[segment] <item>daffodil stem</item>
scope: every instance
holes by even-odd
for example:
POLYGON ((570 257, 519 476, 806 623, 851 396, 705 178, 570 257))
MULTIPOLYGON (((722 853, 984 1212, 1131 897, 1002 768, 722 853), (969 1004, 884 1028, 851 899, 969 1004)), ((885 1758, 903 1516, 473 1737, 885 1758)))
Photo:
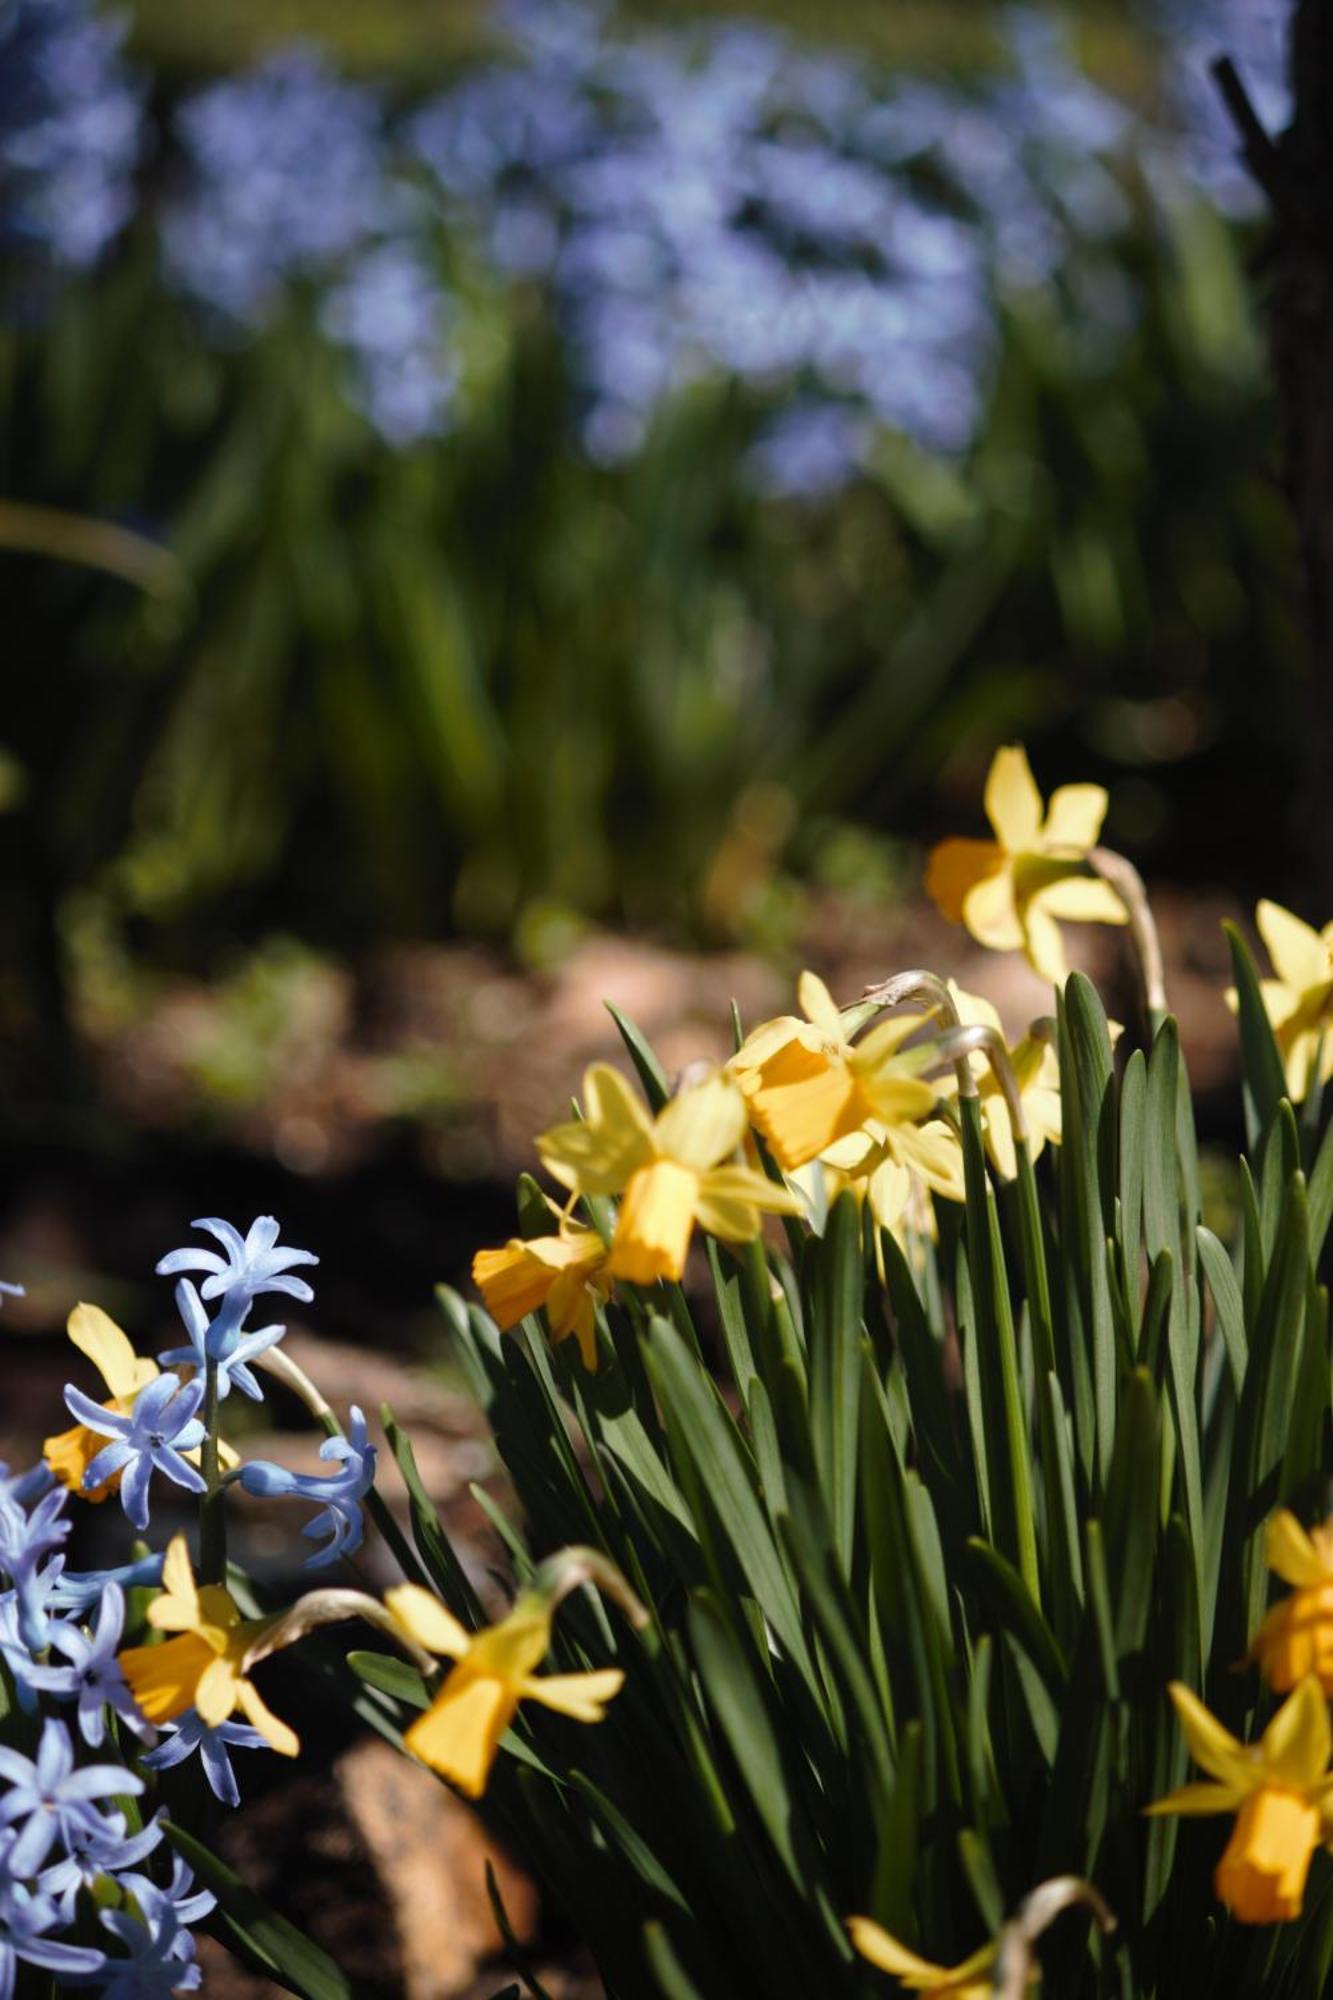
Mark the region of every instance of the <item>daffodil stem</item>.
POLYGON ((223 1583, 226 1571, 226 1543, 225 1500, 220 1470, 218 1430, 219 1395, 218 1390, 218 1365, 215 1357, 207 1356, 205 1362, 205 1391, 203 1415, 205 1434, 201 1449, 201 1468, 207 1489, 200 1503, 200 1582, 206 1585, 223 1583))
MULTIPOLYGON (((955 1000, 946 982, 933 972, 923 969, 914 969, 893 976, 887 980, 867 987, 863 995, 863 1001, 887 1009, 913 999, 926 1002, 940 1017, 945 1032, 958 1030, 962 1025, 955 1000)), ((978 1092, 969 1061, 963 1055, 955 1064, 960 1097, 974 1097, 978 1092)))
POLYGON ((1021 1249, 1031 1311, 1034 1350, 1039 1368, 1045 1373, 1053 1373, 1056 1368, 1052 1309, 1041 1219, 1029 1144, 1025 1136, 1015 1141, 1021 1249))
POLYGON ((1160 942, 1144 883, 1138 872, 1126 858, 1109 849, 1096 847, 1088 855, 1089 865, 1113 890, 1125 909, 1139 964, 1150 1027, 1154 1033, 1169 1011, 1160 942))

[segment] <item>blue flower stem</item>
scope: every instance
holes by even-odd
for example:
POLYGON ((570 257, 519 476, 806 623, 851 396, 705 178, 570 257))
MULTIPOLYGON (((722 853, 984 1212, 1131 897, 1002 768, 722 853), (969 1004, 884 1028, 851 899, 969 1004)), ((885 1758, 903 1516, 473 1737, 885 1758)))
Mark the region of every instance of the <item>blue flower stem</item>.
POLYGON ((223 1583, 226 1572, 226 1541, 225 1500, 220 1472, 217 1428, 218 1424, 218 1363, 213 1356, 205 1356, 204 1438, 201 1449, 201 1469, 208 1488, 200 1503, 200 1558, 199 1581, 206 1585, 223 1583))

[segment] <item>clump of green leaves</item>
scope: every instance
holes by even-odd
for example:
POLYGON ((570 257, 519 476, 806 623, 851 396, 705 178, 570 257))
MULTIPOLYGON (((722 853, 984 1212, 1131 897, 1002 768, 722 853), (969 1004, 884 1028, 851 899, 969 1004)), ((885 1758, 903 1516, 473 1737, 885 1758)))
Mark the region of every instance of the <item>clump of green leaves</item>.
MULTIPOLYGON (((1194 1115, 1174 1020, 1161 1019, 1148 1046, 1114 1052, 1096 990, 1075 974, 1059 999, 1058 1048, 1066 1141, 1006 1183, 988 1169, 976 1099, 959 1100, 967 1202, 938 1204, 939 1241, 882 1234, 847 1192, 817 1226, 788 1221, 786 1245, 708 1246, 712 1295, 691 1302, 669 1284, 598 1309, 599 1369, 585 1370, 571 1341, 552 1348, 536 1316, 503 1337, 483 1311, 442 1290, 441 1303, 523 1510, 524 1531, 495 1515, 522 1578, 546 1548, 572 1541, 598 1548, 625 1573, 651 1614, 642 1635, 611 1624, 594 1603, 570 1602, 554 1660, 568 1671, 616 1659, 627 1685, 598 1730, 523 1721, 492 1783, 494 1808, 592 1947, 616 1995, 880 1993, 885 1980, 853 1953, 844 1918, 864 1912, 926 1957, 951 1964, 986 1942, 1034 1886, 1055 1875, 1092 1881, 1119 1919, 1111 1937, 1066 1917, 1041 1944, 1048 1989, 1063 1995, 1316 1994, 1333 1966, 1333 1866, 1317 1855, 1299 1922, 1253 1930, 1230 1920, 1212 1890, 1219 1826, 1144 1816, 1144 1807, 1187 1777, 1188 1756, 1166 1689, 1182 1680, 1245 1742, 1276 1706, 1253 1670, 1238 1670, 1267 1601, 1264 1524, 1279 1503, 1311 1519, 1327 1500, 1330 1398, 1329 1300, 1315 1273, 1333 1213, 1333 1143, 1309 1105, 1297 1122, 1248 952, 1235 943, 1248 1131, 1237 1241, 1226 1245, 1202 1224, 1194 1115)), ((422 1565, 460 1619, 479 1614, 399 1439, 422 1565)), ((662 1072, 632 1030, 626 1040, 650 1102, 665 1101, 662 1072)), ((549 1210, 521 1185, 521 1233, 549 1229, 549 1210)), ((400 1719, 391 1689, 372 1697, 384 1728, 400 1719)))

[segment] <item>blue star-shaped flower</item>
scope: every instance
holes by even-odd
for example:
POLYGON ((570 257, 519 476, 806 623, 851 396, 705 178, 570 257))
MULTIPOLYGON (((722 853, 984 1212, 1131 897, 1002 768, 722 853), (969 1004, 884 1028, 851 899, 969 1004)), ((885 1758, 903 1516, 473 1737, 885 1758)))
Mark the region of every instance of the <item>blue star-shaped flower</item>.
POLYGON ((238 1478, 244 1491, 259 1497, 291 1496, 321 1503, 321 1511, 301 1530, 304 1536, 314 1539, 327 1535, 330 1540, 305 1562, 308 1569, 326 1566, 359 1547, 365 1529, 359 1502, 374 1483, 377 1457, 376 1447, 369 1443, 366 1419, 359 1407, 351 1406, 349 1434, 327 1439, 318 1452, 322 1460, 340 1463, 342 1470, 330 1476, 297 1474, 269 1461, 255 1461, 243 1466, 238 1478))
POLYGON ((67 1726, 51 1718, 43 1725, 36 1758, 30 1760, 8 1746, 0 1746, 0 1775, 10 1787, 0 1799, 0 1828, 17 1828, 17 1837, 7 1854, 7 1864, 14 1876, 25 1879, 35 1875, 56 1840, 69 1852, 81 1837, 125 1836, 124 1814, 103 1815, 93 1802, 101 1798, 143 1792, 143 1781, 120 1765, 91 1765, 76 1769, 73 1748, 67 1726))
POLYGON ((102 1596, 95 1629, 91 1635, 71 1618, 50 1626, 50 1643, 70 1664, 29 1666, 26 1676, 30 1684, 61 1699, 76 1700, 79 1731, 89 1746, 100 1747, 105 1737, 107 1707, 120 1716, 137 1733, 141 1728, 138 1712, 116 1657, 123 1631, 125 1605, 123 1590, 115 1583, 108 1583, 102 1596))
POLYGON ((101 1923, 128 1950, 128 1959, 108 1958, 101 1970, 103 2000, 166 2000, 170 1994, 196 1991, 202 1982, 202 1970, 195 1961, 195 1944, 187 1925, 212 1909, 215 1899, 209 1890, 192 1892, 189 1871, 178 1860, 171 1886, 165 1890, 144 1876, 133 1874, 120 1878, 133 1897, 134 1909, 101 1911, 101 1923))
POLYGON ((153 1471, 159 1470, 176 1483, 197 1494, 207 1491, 205 1478, 180 1454, 201 1445, 206 1431, 196 1414, 204 1395, 204 1382, 198 1378, 182 1388, 179 1377, 168 1371, 141 1389, 128 1416, 102 1406, 69 1384, 64 1398, 72 1414, 88 1428, 113 1440, 97 1453, 84 1474, 83 1485, 90 1492, 121 1471, 120 1497, 127 1517, 140 1531, 149 1523, 148 1490, 153 1471))
POLYGON ((0 1486, 0 1573, 7 1575, 16 1596, 20 1634, 31 1652, 42 1651, 48 1642, 44 1605, 49 1590, 47 1557, 69 1536, 71 1524, 63 1515, 68 1493, 63 1487, 49 1491, 28 1511, 9 1489, 0 1486))
POLYGON ((211 1357, 217 1364, 218 1395, 225 1398, 233 1384, 253 1400, 262 1400, 261 1388, 248 1363, 277 1342, 287 1330, 283 1324, 273 1324, 257 1330, 245 1330, 238 1324, 228 1324, 227 1306, 211 1323, 198 1292, 188 1279, 181 1279, 176 1288, 176 1302, 190 1339, 190 1344, 161 1353, 158 1358, 165 1366, 190 1365, 202 1372, 211 1357))
POLYGON ((80 1889, 93 1891, 102 1877, 119 1875, 121 1871, 137 1867, 159 1844, 163 1836, 162 1814, 157 1814, 138 1833, 119 1835, 113 1822, 103 1820, 100 1827, 82 1826, 74 1828, 67 1856, 42 1870, 36 1885, 40 1893, 54 1898, 67 1925, 76 1921, 80 1889))
POLYGON ((194 1710, 188 1710, 163 1741, 141 1759, 146 1768, 159 1771, 181 1764, 198 1749, 210 1789, 224 1803, 233 1808, 240 1804, 240 1792, 228 1753, 229 1748, 261 1749, 267 1747, 263 1734, 246 1724, 226 1721, 214 1727, 207 1726, 194 1710))
POLYGON ((189 1246, 166 1254, 155 1267, 159 1275, 174 1275, 185 1270, 207 1272, 201 1291, 205 1300, 243 1295, 247 1303, 263 1293, 286 1292, 300 1301, 309 1302, 314 1294, 305 1280, 289 1275, 292 1265, 314 1265, 320 1260, 312 1253, 279 1245, 279 1225, 273 1216, 256 1217, 244 1239, 232 1225, 218 1218, 201 1218, 191 1225, 212 1234, 224 1247, 225 1257, 203 1247, 189 1246))
POLYGON ((66 1921, 60 1906, 49 1894, 31 1888, 12 1871, 13 1837, 0 1836, 0 1995, 10 1996, 15 1988, 18 1960, 73 1981, 97 1974, 105 1963, 105 1955, 96 1949, 67 1944, 46 1934, 66 1921))

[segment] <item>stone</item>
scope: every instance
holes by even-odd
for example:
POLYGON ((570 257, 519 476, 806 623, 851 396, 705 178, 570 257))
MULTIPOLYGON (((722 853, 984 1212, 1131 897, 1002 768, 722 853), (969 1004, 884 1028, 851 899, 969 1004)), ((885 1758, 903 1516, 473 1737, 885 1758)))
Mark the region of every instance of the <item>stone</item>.
POLYGON ((481 1964, 503 1952, 503 1942, 488 1898, 486 1864, 492 1866, 510 1925, 519 1942, 531 1942, 538 1931, 538 1895, 532 1883, 490 1838, 477 1815, 434 1777, 384 1743, 370 1739, 340 1756, 334 1768, 345 1810, 383 1888, 387 1919, 397 1936, 405 2000, 452 2000, 475 1976, 481 1964))

